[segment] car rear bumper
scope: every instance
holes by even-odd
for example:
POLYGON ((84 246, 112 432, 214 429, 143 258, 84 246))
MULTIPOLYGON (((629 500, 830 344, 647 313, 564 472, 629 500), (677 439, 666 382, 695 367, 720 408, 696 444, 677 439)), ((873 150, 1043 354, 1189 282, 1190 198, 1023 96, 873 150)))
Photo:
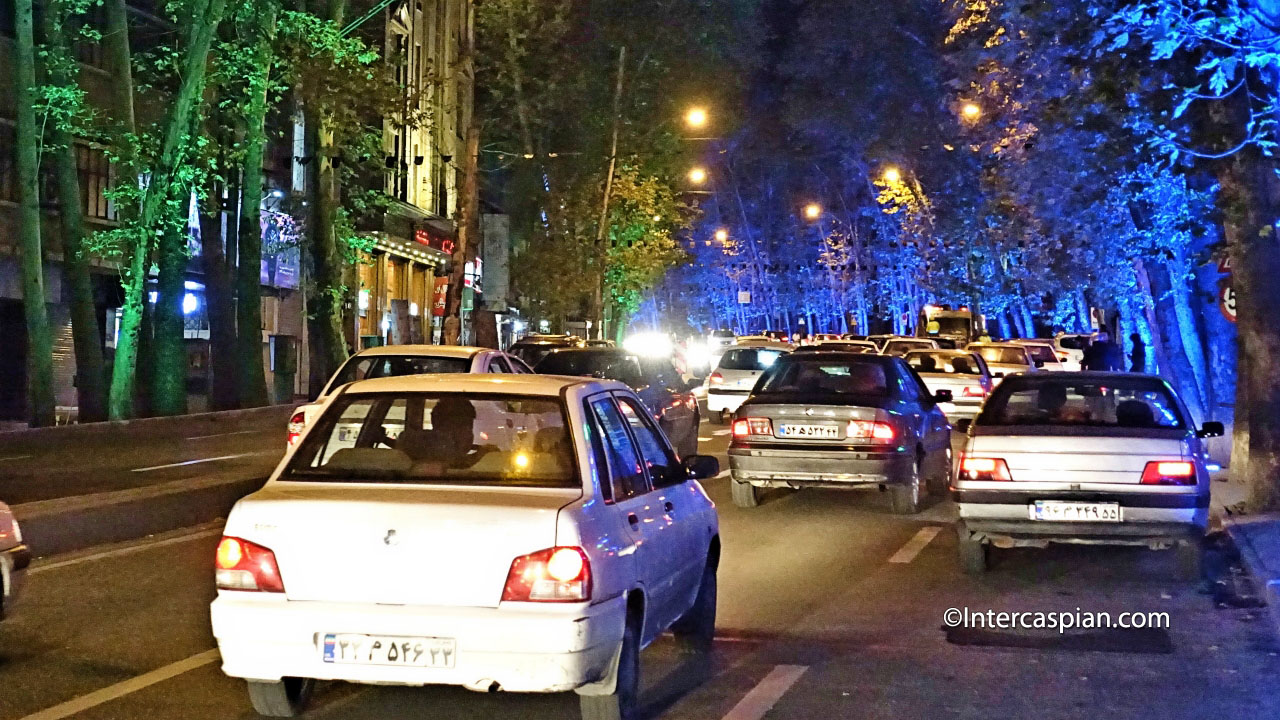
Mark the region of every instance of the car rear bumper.
POLYGON ((958 402, 940 403, 938 407, 943 411, 949 421, 953 422, 959 419, 975 419, 981 408, 981 400, 974 402, 958 402))
POLYGON ((20 544, 0 552, 0 580, 3 587, 3 596, 0 603, 0 618, 9 611, 20 597, 26 574, 32 558, 29 548, 25 544, 20 544))
POLYGON ((910 477, 914 460, 910 453, 878 448, 853 450, 823 450, 804 448, 787 449, 755 447, 731 447, 728 451, 731 475, 733 480, 763 487, 800 487, 813 486, 836 487, 870 486, 904 483, 910 477))
POLYGON ((713 388, 708 388, 707 403, 709 412, 736 412, 749 396, 751 390, 729 390, 713 388))
POLYGON ((506 604, 498 608, 449 608, 313 602, 265 601, 260 597, 240 597, 224 591, 211 605, 212 624, 227 675, 251 680, 276 681, 284 677, 300 677, 374 684, 419 685, 456 685, 484 692, 496 687, 511 692, 561 692, 601 680, 607 673, 622 637, 626 611, 625 595, 590 607, 561 605, 529 607, 524 604, 506 604), (324 636, 339 633, 455 639, 457 651, 452 668, 432 668, 330 663, 323 660, 324 636))
POLYGON ((1016 492, 982 490, 952 491, 964 529, 996 545, 1043 544, 1049 542, 1087 544, 1125 544, 1144 545, 1202 537, 1208 525, 1208 494, 1163 494, 1016 492), (1030 508, 1036 500, 1117 503, 1120 508, 1120 522, 1056 522, 1031 520, 1030 508))

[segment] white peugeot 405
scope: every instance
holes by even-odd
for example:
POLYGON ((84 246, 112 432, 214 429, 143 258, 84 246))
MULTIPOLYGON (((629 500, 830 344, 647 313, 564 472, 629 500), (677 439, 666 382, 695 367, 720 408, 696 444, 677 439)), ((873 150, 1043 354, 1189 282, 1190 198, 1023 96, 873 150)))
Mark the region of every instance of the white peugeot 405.
POLYGON ((681 462, 634 392, 618 382, 551 376, 426 375, 358 381, 335 393, 262 490, 243 498, 230 513, 216 559, 218 595, 211 607, 212 623, 227 674, 247 680, 252 705, 263 716, 293 716, 304 710, 315 679, 401 685, 456 684, 476 691, 578 692, 584 718, 626 718, 635 708, 640 650, 669 628, 689 649, 708 649, 714 632, 719 533, 715 508, 697 480, 719 473, 716 458, 695 455, 681 462))

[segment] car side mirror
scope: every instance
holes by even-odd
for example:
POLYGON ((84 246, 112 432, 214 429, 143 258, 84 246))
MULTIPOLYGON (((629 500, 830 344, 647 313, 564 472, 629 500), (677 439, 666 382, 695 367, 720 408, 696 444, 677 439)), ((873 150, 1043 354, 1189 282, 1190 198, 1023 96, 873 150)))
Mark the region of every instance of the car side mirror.
POLYGON ((953 426, 956 431, 967 434, 972 426, 972 419, 968 418, 964 418, 957 421, 953 426))
POLYGON ((706 479, 713 478, 720 473, 720 465, 719 461, 716 457, 707 455, 695 455, 684 458, 683 464, 690 479, 706 479))
POLYGON ((1002 378, 1006 375, 1005 374, 1004 372, 997 372, 993 374, 994 379, 995 378, 1002 378))
POLYGON ((1043 368, 1047 362, 1042 359, 1035 359, 1034 361, 1035 367, 1039 368, 1043 368))
POLYGON ((1205 438, 1222 437, 1225 433, 1224 425, 1220 422, 1216 421, 1208 421, 1203 424, 1197 435, 1201 438, 1205 438))
POLYGON ((953 394, 951 390, 947 389, 940 389, 935 392, 933 398, 936 403, 948 403, 953 401, 953 394))

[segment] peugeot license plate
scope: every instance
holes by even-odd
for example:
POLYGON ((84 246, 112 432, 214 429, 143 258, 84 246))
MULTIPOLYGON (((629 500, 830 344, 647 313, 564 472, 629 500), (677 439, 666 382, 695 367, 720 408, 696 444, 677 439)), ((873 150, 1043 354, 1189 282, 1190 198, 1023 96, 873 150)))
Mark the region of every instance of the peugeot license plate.
POLYGON ((453 668, 456 658, 456 640, 448 638, 408 637, 337 633, 324 635, 323 649, 323 662, 370 665, 388 665, 414 667, 453 668))
POLYGON ((1073 522, 1121 522, 1120 506, 1116 503, 1094 503, 1055 501, 1036 501, 1029 508, 1030 519, 1040 521, 1073 522))
POLYGON ((779 426, 777 434, 781 437, 794 437, 828 439, 838 439, 840 435, 839 427, 828 425, 784 424, 779 426))

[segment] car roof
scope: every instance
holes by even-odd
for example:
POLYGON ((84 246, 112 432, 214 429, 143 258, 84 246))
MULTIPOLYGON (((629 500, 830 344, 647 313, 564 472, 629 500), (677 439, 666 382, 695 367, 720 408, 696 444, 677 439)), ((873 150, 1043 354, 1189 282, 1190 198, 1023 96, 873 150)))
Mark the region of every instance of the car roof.
POLYGON ((426 374, 387 377, 358 381, 348 384, 343 393, 380 393, 433 392, 519 395, 557 397, 568 387, 583 385, 588 390, 627 389, 624 384, 613 381, 579 377, 531 374, 426 374))
POLYGON ((427 345, 423 344, 406 344, 402 345, 391 345, 367 348, 357 353, 360 357, 377 356, 412 356, 458 358, 472 358, 475 354, 492 349, 472 346, 427 345))
POLYGON ((927 354, 931 356, 939 355, 948 356, 970 356, 975 354, 967 350, 957 349, 931 348, 911 351, 906 355, 909 356, 919 354, 927 354))
POLYGON ((851 360, 859 362, 873 362, 879 364, 891 363, 899 359, 895 356, 847 351, 825 351, 821 352, 802 352, 791 353, 786 357, 792 361, 799 362, 805 361, 824 362, 851 360))
POLYGON ((744 343, 740 337, 739 342, 725 349, 728 351, 739 349, 764 349, 791 350, 793 346, 787 343, 782 343, 770 340, 759 340, 751 339, 744 343))
POLYGON ((970 343, 965 347, 972 347, 976 346, 981 347, 996 347, 1017 348, 1021 350, 1022 346, 1016 343, 1008 342, 973 342, 975 343, 970 343))

